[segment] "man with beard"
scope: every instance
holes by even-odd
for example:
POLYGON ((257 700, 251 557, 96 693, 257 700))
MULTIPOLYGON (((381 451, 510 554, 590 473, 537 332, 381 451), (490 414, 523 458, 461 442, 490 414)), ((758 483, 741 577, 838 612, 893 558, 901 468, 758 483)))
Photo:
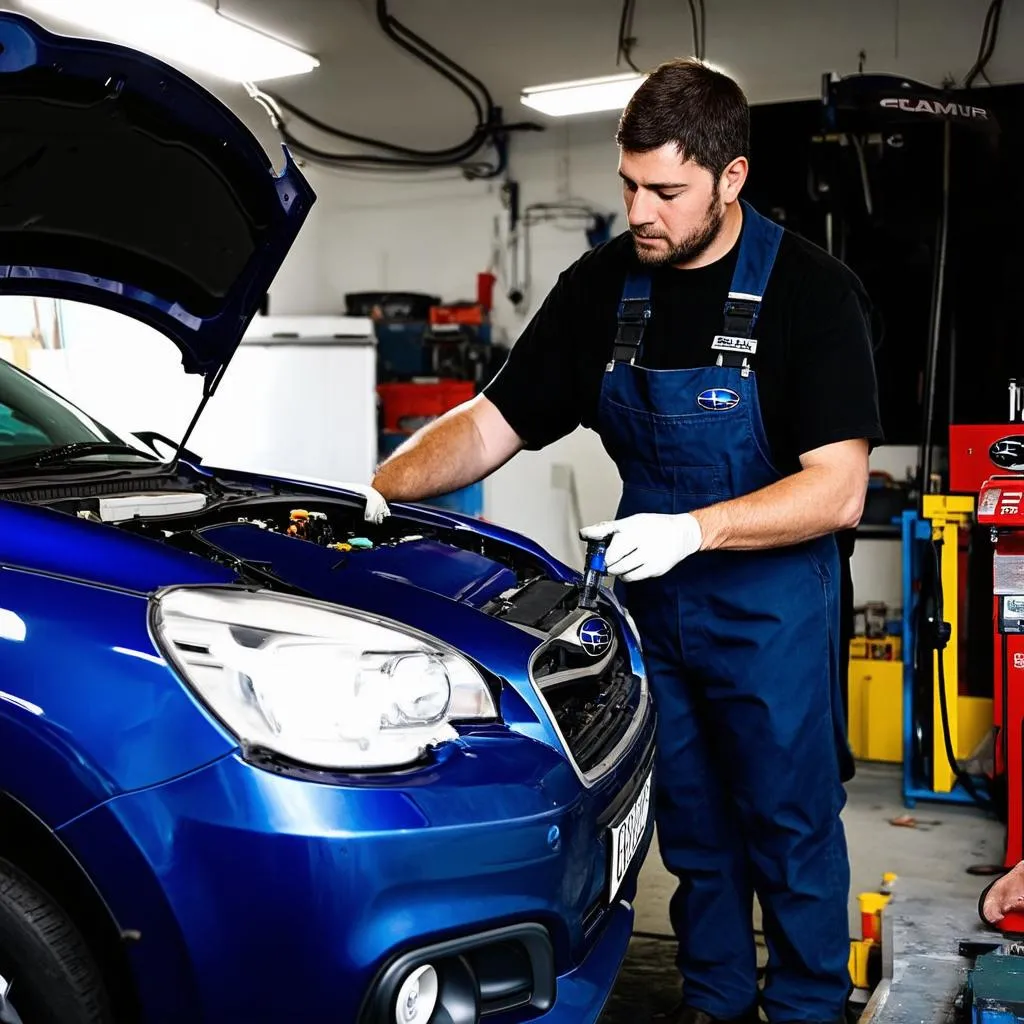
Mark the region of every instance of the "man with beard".
POLYGON ((665 1019, 681 1024, 757 1019, 759 1001, 752 911, 755 892, 762 908, 769 961, 761 1003, 772 1024, 841 1020, 849 991, 848 858, 840 815, 851 770, 839 686, 839 567, 835 534, 859 522, 867 485, 869 448, 881 438, 866 297, 855 275, 821 250, 770 221, 739 199, 748 171, 749 108, 736 82, 696 61, 678 59, 654 70, 623 111, 616 139, 629 231, 579 258, 560 278, 484 393, 426 427, 381 466, 372 484, 385 499, 414 500, 451 491, 485 477, 524 448, 541 449, 582 425, 595 430, 620 471, 624 491, 615 518, 582 529, 582 538, 609 537, 607 565, 638 626, 659 716, 656 817, 662 858, 679 881, 671 906, 684 999, 665 1019))

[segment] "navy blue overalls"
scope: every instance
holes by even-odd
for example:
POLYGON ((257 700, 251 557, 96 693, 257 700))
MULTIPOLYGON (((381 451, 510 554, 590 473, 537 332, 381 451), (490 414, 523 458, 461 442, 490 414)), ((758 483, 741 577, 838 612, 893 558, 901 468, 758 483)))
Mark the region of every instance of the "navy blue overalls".
MULTIPOLYGON (((723 1020, 744 1015, 757 999, 752 911, 754 890, 760 900, 770 960, 762 1002, 772 1022, 840 1020, 849 990, 848 857, 840 815, 853 765, 845 737, 838 671, 838 552, 830 537, 771 551, 699 551, 662 577, 621 585, 620 592, 637 623, 659 712, 656 819, 663 861, 680 880, 670 908, 687 1004, 723 1020)), ((597 429, 624 482, 618 518, 638 513, 682 513, 753 492, 782 478, 769 457, 754 373, 757 318, 783 231, 744 203, 739 256, 724 313, 724 333, 708 340, 709 366, 694 369, 656 370, 641 368, 643 329, 650 316, 650 277, 640 273, 626 278, 615 347, 603 381, 597 429)))

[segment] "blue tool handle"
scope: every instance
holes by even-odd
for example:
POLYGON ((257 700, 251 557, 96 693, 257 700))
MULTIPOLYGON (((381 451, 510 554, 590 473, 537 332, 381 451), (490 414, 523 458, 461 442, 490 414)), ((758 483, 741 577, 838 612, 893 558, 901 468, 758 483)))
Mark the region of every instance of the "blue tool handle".
POLYGON ((601 579, 607 573, 606 556, 608 537, 588 541, 583 580, 578 604, 582 608, 593 609, 597 607, 597 603, 601 579))
POLYGON ((608 542, 608 538, 601 538, 596 540, 592 540, 588 542, 585 568, 603 575, 606 571, 606 557, 608 542))

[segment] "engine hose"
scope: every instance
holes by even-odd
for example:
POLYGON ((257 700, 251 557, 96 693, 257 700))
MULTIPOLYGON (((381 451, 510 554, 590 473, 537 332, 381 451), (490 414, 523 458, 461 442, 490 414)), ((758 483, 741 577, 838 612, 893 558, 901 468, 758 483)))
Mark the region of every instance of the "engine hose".
POLYGON ((979 807, 987 811, 993 811, 992 803, 979 793, 972 778, 959 764, 956 758, 950 728, 943 652, 949 640, 948 632, 949 628, 944 619, 944 599, 941 570, 941 552, 943 541, 933 539, 931 546, 935 564, 935 583, 936 617, 934 624, 933 646, 937 652, 939 694, 945 752, 951 770, 964 789, 979 807))

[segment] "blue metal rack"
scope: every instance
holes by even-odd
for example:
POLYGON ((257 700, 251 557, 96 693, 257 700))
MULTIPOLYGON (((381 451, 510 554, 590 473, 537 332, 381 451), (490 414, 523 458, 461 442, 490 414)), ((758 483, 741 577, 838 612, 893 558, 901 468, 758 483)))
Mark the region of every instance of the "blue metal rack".
MULTIPOLYGON (((936 792, 922 776, 914 762, 914 662, 918 635, 915 626, 920 598, 921 565, 922 554, 932 537, 931 521, 921 517, 916 509, 904 510, 898 523, 901 529, 902 585, 903 604, 902 615, 903 721, 903 798, 906 807, 913 808, 918 801, 974 805, 974 799, 959 783, 949 792, 936 792)), ((988 790, 986 780, 978 779, 974 781, 979 793, 985 794, 988 790)), ((941 722, 935 722, 933 728, 941 728, 941 722)))

